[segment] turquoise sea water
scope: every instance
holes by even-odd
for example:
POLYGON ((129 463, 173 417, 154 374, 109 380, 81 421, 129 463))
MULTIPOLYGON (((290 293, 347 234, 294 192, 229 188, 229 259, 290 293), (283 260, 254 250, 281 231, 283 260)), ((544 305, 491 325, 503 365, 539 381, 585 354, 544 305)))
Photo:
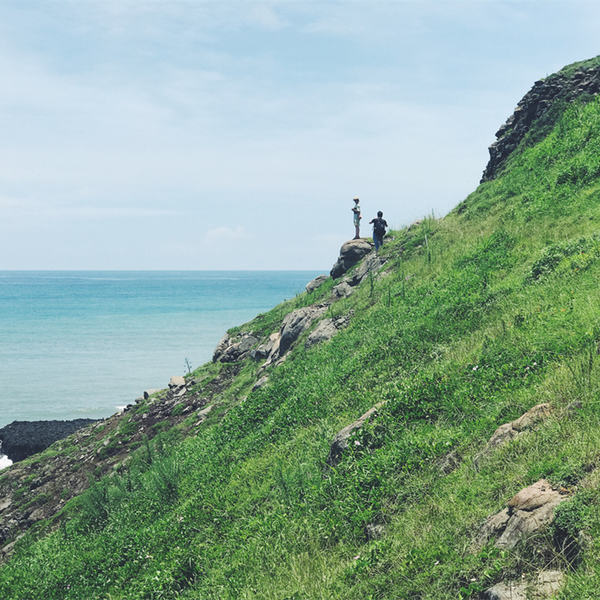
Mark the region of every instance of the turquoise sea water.
POLYGON ((185 358, 189 359, 194 368, 210 360, 215 346, 228 328, 239 325, 304 290, 305 284, 320 273, 311 271, 267 272, 13 272, 0 272, 0 427, 17 420, 97 418, 109 416, 141 395, 145 389, 166 387, 171 376, 185 374, 185 358))

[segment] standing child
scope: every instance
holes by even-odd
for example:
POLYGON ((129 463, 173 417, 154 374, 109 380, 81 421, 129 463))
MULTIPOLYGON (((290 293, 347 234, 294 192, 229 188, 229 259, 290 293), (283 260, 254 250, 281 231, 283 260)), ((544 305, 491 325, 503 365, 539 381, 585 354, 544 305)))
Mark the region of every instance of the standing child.
POLYGON ((359 198, 355 197, 353 200, 355 204, 353 208, 351 209, 353 213, 353 220, 355 228, 355 240, 360 238, 360 221, 362 217, 361 214, 361 209, 359 203, 359 198))
POLYGON ((383 219, 383 212, 378 210, 377 217, 370 221, 370 224, 373 224, 373 240, 375 245, 376 253, 383 244, 383 238, 386 232, 386 229, 388 226, 387 222, 383 219))

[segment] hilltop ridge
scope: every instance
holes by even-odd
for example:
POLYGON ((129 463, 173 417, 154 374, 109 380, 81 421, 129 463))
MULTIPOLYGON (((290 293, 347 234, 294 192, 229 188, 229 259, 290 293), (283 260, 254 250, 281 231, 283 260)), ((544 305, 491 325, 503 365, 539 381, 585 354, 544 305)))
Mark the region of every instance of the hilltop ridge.
POLYGON ((600 56, 596 58, 566 66, 557 73, 535 82, 532 88, 519 102, 514 112, 496 133, 497 140, 489 147, 490 159, 484 171, 481 182, 489 181, 495 178, 505 165, 510 155, 523 143, 530 146, 542 140, 552 129, 566 105, 575 101, 588 102, 600 92, 600 56))

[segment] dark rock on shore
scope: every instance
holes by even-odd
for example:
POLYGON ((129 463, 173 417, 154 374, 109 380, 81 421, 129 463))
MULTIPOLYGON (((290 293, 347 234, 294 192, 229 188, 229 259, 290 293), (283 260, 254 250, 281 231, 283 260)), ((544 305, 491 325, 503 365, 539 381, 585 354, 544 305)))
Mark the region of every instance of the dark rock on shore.
POLYGON ((2 453, 7 455, 13 462, 17 462, 46 449, 56 441, 65 438, 79 430, 97 421, 93 419, 78 419, 67 421, 56 420, 48 421, 15 421, 0 429, 0 439, 2 453))

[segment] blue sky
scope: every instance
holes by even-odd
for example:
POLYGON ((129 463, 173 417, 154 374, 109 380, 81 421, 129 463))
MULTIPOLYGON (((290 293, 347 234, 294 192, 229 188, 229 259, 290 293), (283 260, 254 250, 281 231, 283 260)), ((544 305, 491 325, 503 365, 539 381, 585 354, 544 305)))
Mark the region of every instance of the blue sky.
POLYGON ((599 2, 456 2, 438 1, 252 2, 53 0, 0 2, 0 269, 330 269, 341 244, 352 236, 351 199, 359 195, 366 222, 382 209, 391 226, 401 227, 426 214, 444 215, 477 186, 497 130, 535 81, 571 63, 598 55, 599 2))

